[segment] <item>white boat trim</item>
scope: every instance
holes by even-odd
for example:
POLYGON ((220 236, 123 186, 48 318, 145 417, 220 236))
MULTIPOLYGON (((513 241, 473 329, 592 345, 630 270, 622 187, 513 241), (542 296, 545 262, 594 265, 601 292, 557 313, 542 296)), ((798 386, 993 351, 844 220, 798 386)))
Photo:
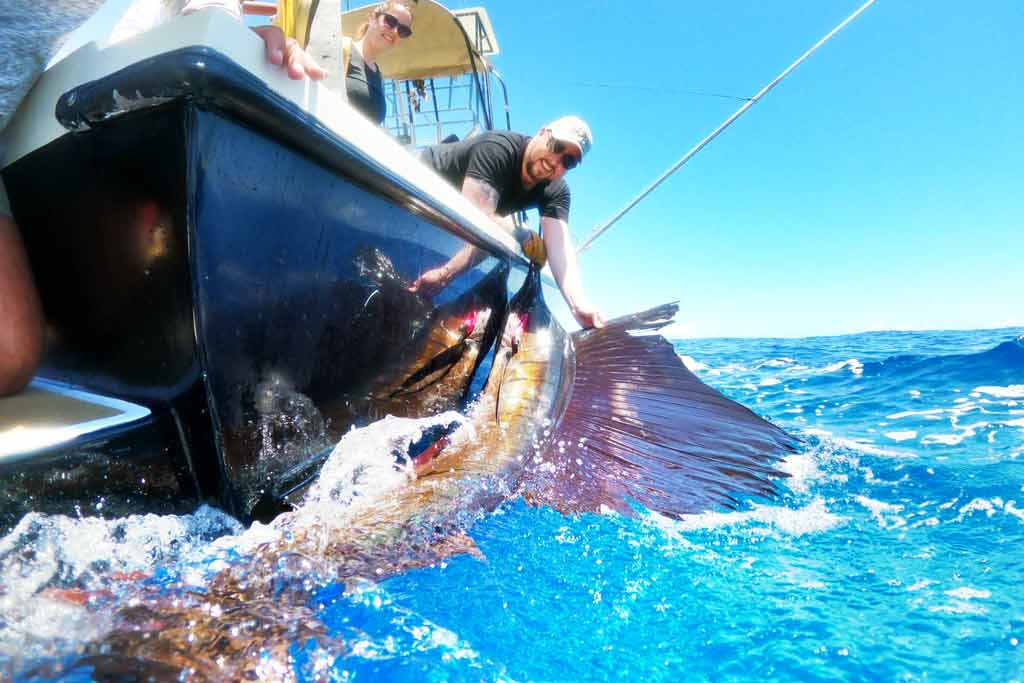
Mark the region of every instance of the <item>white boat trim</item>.
POLYGON ((434 199, 449 215, 459 219, 463 228, 477 235, 483 243, 497 244, 522 263, 528 262, 515 239, 384 131, 349 106, 343 96, 316 82, 290 80, 282 68, 270 65, 266 60, 263 42, 252 31, 225 13, 212 9, 177 18, 140 35, 103 49, 92 42, 83 46, 45 72, 22 104, 17 114, 2 134, 0 168, 4 168, 37 149, 69 133, 55 118, 56 103, 62 94, 82 84, 102 78, 145 59, 186 47, 203 46, 220 52, 319 121, 336 136, 434 199))
POLYGON ((10 416, 21 412, 30 413, 41 407, 48 409, 47 417, 38 419, 34 416, 24 421, 0 420, 0 462, 12 462, 44 450, 69 443, 86 435, 117 427, 125 426, 149 417, 152 412, 144 406, 78 389, 56 381, 36 378, 25 390, 16 395, 0 399, 0 411, 10 416), (49 412, 56 406, 63 409, 49 412))

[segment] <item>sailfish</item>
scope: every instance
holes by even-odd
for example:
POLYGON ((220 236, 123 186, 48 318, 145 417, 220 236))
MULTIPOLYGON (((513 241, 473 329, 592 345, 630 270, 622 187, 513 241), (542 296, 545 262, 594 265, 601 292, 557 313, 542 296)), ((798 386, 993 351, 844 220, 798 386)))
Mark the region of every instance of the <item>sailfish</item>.
MULTIPOLYGON (((459 425, 416 456, 378 459, 376 465, 359 455, 359 444, 345 442, 376 431, 401 434, 401 418, 391 418, 344 437, 297 511, 284 513, 271 524, 271 537, 220 572, 203 591, 155 589, 142 582, 104 618, 110 626, 98 641, 88 644, 79 662, 97 675, 182 676, 181 680, 293 680, 289 644, 310 639, 343 657, 347 644, 331 635, 310 606, 315 590, 329 582, 375 581, 461 553, 480 555, 468 533, 474 522, 506 501, 517 498, 572 514, 613 510, 629 516, 648 510, 675 518, 717 507, 737 508, 747 496, 772 497, 779 492, 778 460, 797 448, 797 439, 702 382, 683 365, 671 344, 655 332, 671 321, 677 307, 670 304, 608 322, 604 328, 566 334, 543 303, 539 275, 534 269, 507 308, 486 386, 465 417, 447 413, 459 425), (368 471, 389 472, 390 484, 382 489, 368 471)), ((414 439, 395 439, 398 453, 414 439)))

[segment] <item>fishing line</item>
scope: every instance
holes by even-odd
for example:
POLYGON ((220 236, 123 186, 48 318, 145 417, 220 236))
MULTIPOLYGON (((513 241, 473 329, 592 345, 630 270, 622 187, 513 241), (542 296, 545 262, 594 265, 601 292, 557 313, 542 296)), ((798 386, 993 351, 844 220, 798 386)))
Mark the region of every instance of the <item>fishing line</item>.
POLYGON ((667 170, 617 213, 602 225, 596 227, 577 250, 578 255, 585 250, 617 221, 716 137, 779 83, 791 72, 837 33, 873 4, 876 0, 868 0, 864 4, 822 38, 755 95, 746 102, 741 107, 667 170))

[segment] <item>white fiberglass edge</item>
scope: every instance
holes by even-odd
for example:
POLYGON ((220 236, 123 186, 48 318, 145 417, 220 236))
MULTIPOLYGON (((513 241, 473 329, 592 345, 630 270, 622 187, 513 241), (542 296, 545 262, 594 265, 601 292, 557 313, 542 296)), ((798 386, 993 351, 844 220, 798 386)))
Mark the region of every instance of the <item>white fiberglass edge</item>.
MULTIPOLYGON (((148 408, 128 402, 72 388, 61 383, 37 378, 22 393, 0 400, 0 410, 4 409, 4 403, 22 402, 20 407, 35 399, 44 407, 52 406, 54 401, 75 402, 86 405, 86 413, 91 408, 96 417, 79 421, 59 410, 35 420, 30 417, 0 425, 0 460, 16 460, 35 452, 68 443, 82 436, 115 427, 127 425, 148 417, 151 413, 148 408)), ((26 414, 34 412, 30 406, 26 414)))
POLYGON ((316 82, 290 80, 284 70, 267 63, 263 42, 257 35, 224 12, 208 9, 175 19, 137 36, 102 49, 89 42, 46 71, 31 91, 2 135, 0 169, 69 132, 54 118, 55 106, 61 95, 79 85, 104 77, 142 60, 185 47, 207 46, 223 54, 316 118, 337 136, 435 199, 465 226, 506 248, 512 254, 525 258, 513 237, 494 223, 443 179, 418 160, 382 129, 348 106, 343 96, 316 82))

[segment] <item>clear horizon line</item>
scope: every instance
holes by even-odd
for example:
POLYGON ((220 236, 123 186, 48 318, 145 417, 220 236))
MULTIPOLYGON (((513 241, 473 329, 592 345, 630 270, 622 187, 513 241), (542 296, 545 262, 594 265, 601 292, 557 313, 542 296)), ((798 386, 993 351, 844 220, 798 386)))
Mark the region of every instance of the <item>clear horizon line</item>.
MULTIPOLYGON (((712 335, 668 336, 663 334, 669 341, 721 339, 785 339, 789 340, 800 339, 828 338, 872 334, 890 334, 897 333, 902 334, 925 333, 960 332, 996 332, 1002 330, 1011 330, 1024 332, 1024 325, 1007 325, 1009 326, 985 327, 947 328, 915 328, 893 329, 871 329, 862 331, 827 334, 785 335, 712 335)), ((1018 339, 1024 338, 1023 334, 1018 337, 1018 339)))

